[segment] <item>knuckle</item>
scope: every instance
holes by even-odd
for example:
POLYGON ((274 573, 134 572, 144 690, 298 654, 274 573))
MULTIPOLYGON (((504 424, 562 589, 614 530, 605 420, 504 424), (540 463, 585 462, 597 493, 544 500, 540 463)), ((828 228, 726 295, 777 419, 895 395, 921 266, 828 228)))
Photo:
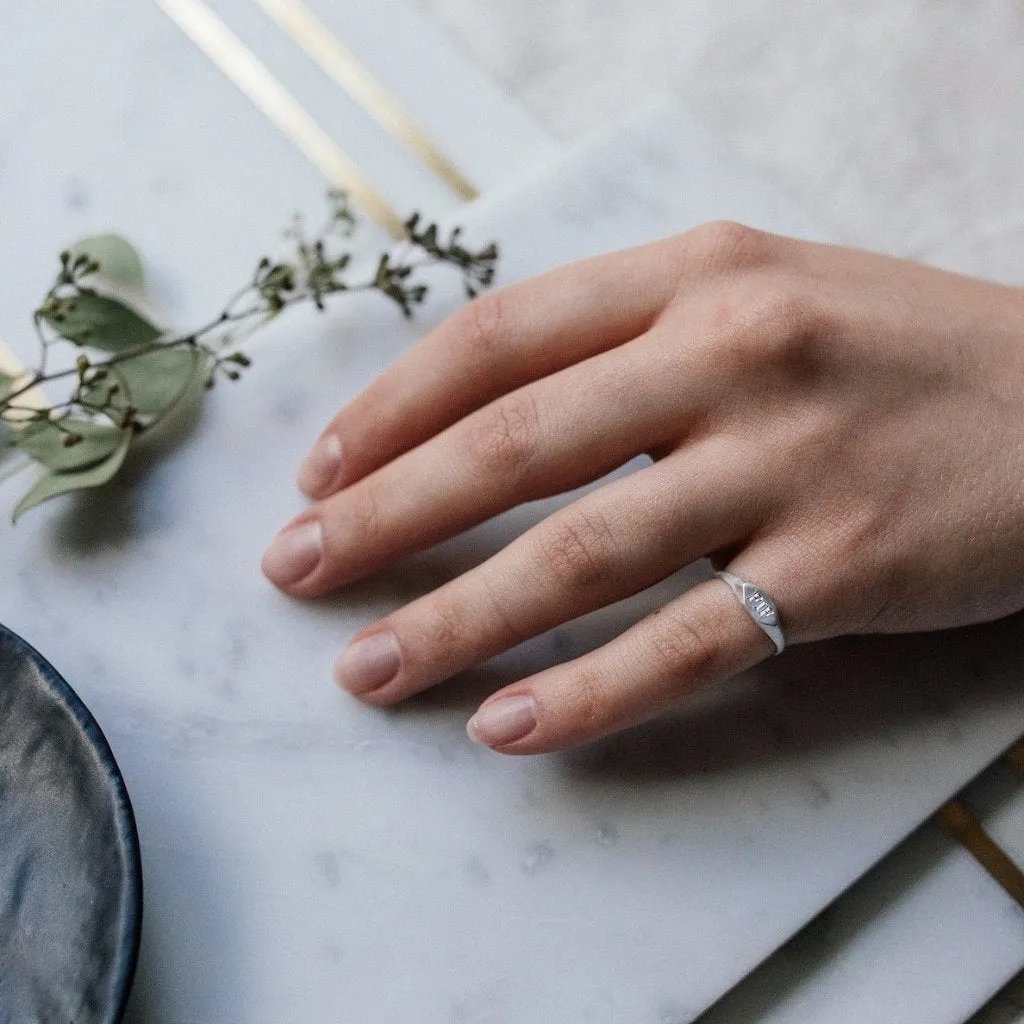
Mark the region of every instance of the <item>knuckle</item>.
POLYGON ((788 354, 793 343, 818 337, 820 325, 820 311, 812 296, 794 282, 779 282, 764 291, 757 308, 758 320, 767 330, 770 336, 780 338, 783 346, 782 354, 788 354))
POLYGON ((890 532, 893 512, 889 509, 873 501, 847 501, 824 514, 817 528, 826 538, 825 544, 834 559, 840 560, 838 564, 863 564, 866 557, 883 545, 890 532))
MULTIPOLYGON (((815 557, 825 556, 825 564, 845 566, 843 580, 828 585, 828 600, 824 602, 807 597, 803 618, 815 620, 821 632, 827 635, 849 631, 852 622, 855 632, 867 632, 885 621, 896 602, 898 583, 907 567, 898 541, 894 539, 893 514, 887 509, 867 503, 826 514, 816 528, 815 557), (829 608, 828 616, 812 609, 829 608)), ((805 548, 811 548, 813 542, 807 541, 805 548)))
POLYGON ((354 541, 354 546, 361 549, 379 540, 383 533, 384 524, 380 498, 373 487, 365 482, 352 494, 353 499, 348 510, 349 529, 354 541))
POLYGON ((483 592, 486 596, 486 602, 489 615, 484 624, 488 639, 484 646, 490 646, 499 638, 503 646, 510 646, 523 642, 536 632, 530 628, 528 622, 521 623, 512 602, 494 584, 490 576, 482 573, 481 578, 483 592))
POLYGON ((570 679, 569 688, 572 704, 572 717, 574 726, 584 733, 595 733, 601 731, 604 725, 614 717, 615 709, 609 688, 603 676, 592 668, 580 666, 574 670, 570 679))
POLYGON ((614 535, 607 521, 597 513, 575 512, 565 514, 552 523, 542 539, 540 555, 562 588, 573 590, 584 588, 606 581, 615 569, 615 552, 614 535))
POLYGON ((720 640, 709 623, 696 621, 689 611, 675 611, 664 609, 651 619, 647 640, 647 646, 661 673, 673 682, 685 683, 688 687, 712 677, 719 656, 720 640))
POLYGON ((732 301, 722 312, 723 330, 718 342, 724 354, 732 356, 744 371, 750 370, 752 362, 757 368, 776 367, 803 370, 818 362, 821 352, 821 342, 827 335, 821 312, 812 296, 795 281, 778 280, 768 283, 761 282, 747 294, 732 301))
POLYGON ((467 357, 474 361, 489 361, 506 343, 507 300, 502 291, 486 292, 469 303, 458 313, 456 337, 460 357, 467 357))
POLYGON ((539 445, 539 415, 535 401, 528 391, 521 391, 499 400, 475 417, 470 428, 469 444, 473 461, 486 470, 498 473, 519 473, 533 460, 539 445))
POLYGON ((726 220, 716 220, 698 226, 687 233, 686 238, 688 244, 700 262, 712 271, 732 271, 760 264, 767 258, 770 238, 766 233, 739 223, 726 220))
POLYGON ((419 640, 426 649, 432 651, 446 652, 464 639, 466 615, 466 610, 450 598, 435 595, 424 618, 419 634, 419 640))

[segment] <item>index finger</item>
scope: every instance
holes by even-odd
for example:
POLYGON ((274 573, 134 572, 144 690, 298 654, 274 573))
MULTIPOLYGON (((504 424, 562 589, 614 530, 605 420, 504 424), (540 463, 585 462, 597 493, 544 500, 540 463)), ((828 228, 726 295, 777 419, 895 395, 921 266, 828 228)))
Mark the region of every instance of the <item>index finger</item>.
POLYGON ((677 240, 667 239, 624 252, 606 254, 564 266, 473 300, 424 338, 369 385, 330 422, 300 466, 298 485, 311 498, 322 499, 359 479, 505 393, 623 343, 646 331, 669 302, 678 283, 678 270, 669 252, 677 240))

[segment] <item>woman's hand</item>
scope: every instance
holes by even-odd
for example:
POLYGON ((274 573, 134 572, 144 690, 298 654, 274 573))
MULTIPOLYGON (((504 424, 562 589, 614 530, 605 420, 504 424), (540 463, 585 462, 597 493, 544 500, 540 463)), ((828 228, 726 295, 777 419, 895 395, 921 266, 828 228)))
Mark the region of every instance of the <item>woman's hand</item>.
MULTIPOLYGON (((369 703, 393 704, 544 630, 639 591, 705 555, 773 595, 790 643, 846 634, 934 629, 999 617, 1024 606, 1024 292, 862 252, 804 243, 724 223, 632 250, 575 263, 478 299, 422 340, 334 418, 300 468, 300 486, 316 503, 285 527, 263 559, 266 576, 290 594, 307 598, 345 584, 513 506, 593 481, 642 452, 655 463, 612 481, 558 511, 473 570, 359 632, 337 661, 337 681, 369 703)), ((471 737, 506 753, 535 753, 576 745, 646 719, 770 655, 774 649, 722 580, 696 585, 602 648, 516 683, 489 698, 469 723, 471 737)))

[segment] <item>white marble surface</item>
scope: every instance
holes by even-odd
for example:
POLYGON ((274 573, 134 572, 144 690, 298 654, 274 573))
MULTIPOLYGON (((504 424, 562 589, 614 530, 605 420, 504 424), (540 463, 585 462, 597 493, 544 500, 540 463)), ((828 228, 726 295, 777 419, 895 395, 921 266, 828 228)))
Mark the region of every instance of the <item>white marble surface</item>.
MULTIPOLYGON (((363 300, 329 320, 293 317, 265 339, 249 380, 214 399, 185 443, 82 502, 44 510, 0 536, 0 618, 27 636, 64 669, 103 723, 122 765, 138 811, 148 882, 142 967, 131 1014, 134 1022, 323 1021, 687 1021, 855 879, 1022 729, 1019 622, 942 638, 850 642, 796 651, 679 718, 570 755, 510 761, 469 745, 462 726, 476 699, 500 681, 592 645, 642 612, 645 601, 630 602, 556 632, 401 710, 381 714, 346 699, 327 682, 327 664, 348 633, 385 609, 458 570, 537 517, 543 507, 528 507, 331 600, 303 606, 272 593, 255 566, 268 535, 299 503, 289 483, 297 458, 326 415, 416 335, 388 310, 363 300)), ((50 68, 31 51, 42 17, 5 12, 7 38, 22 41, 0 178, 3 248, 19 254, 0 284, 0 331, 24 351, 23 317, 50 271, 48 255, 71 237, 115 223, 141 240, 169 310, 181 320, 209 309, 263 248, 267 228, 320 191, 314 175, 146 5, 117 5, 117 34, 88 11, 64 12, 45 28, 50 68)), ((722 214, 802 233, 814 230, 802 215, 686 123, 656 116, 473 212, 480 236, 498 234, 507 250, 506 276, 722 214)))

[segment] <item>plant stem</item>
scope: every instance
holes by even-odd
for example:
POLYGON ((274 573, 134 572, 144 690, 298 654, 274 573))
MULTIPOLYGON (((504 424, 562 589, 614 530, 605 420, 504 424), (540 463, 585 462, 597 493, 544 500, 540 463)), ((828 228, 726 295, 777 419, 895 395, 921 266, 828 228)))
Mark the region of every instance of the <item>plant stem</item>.
MULTIPOLYGON (((239 290, 223 312, 193 332, 163 341, 155 341, 128 349, 90 367, 94 369, 103 369, 160 350, 181 347, 206 347, 198 345, 199 339, 220 327, 232 323, 239 323, 270 312, 265 308, 255 307, 236 313, 229 312, 231 306, 238 302, 253 287, 249 285, 239 290)), ((79 374, 77 367, 73 367, 48 374, 38 369, 27 382, 0 401, 0 415, 10 409, 25 408, 12 405, 12 401, 40 385, 79 374)), ((309 300, 311 294, 305 292, 286 298, 280 312, 309 300)), ((375 289, 375 284, 372 280, 344 288, 345 293, 362 292, 375 289)), ((220 354, 207 347, 208 353, 216 359, 220 354)), ((45 338, 41 338, 44 354, 49 343, 45 338)))

